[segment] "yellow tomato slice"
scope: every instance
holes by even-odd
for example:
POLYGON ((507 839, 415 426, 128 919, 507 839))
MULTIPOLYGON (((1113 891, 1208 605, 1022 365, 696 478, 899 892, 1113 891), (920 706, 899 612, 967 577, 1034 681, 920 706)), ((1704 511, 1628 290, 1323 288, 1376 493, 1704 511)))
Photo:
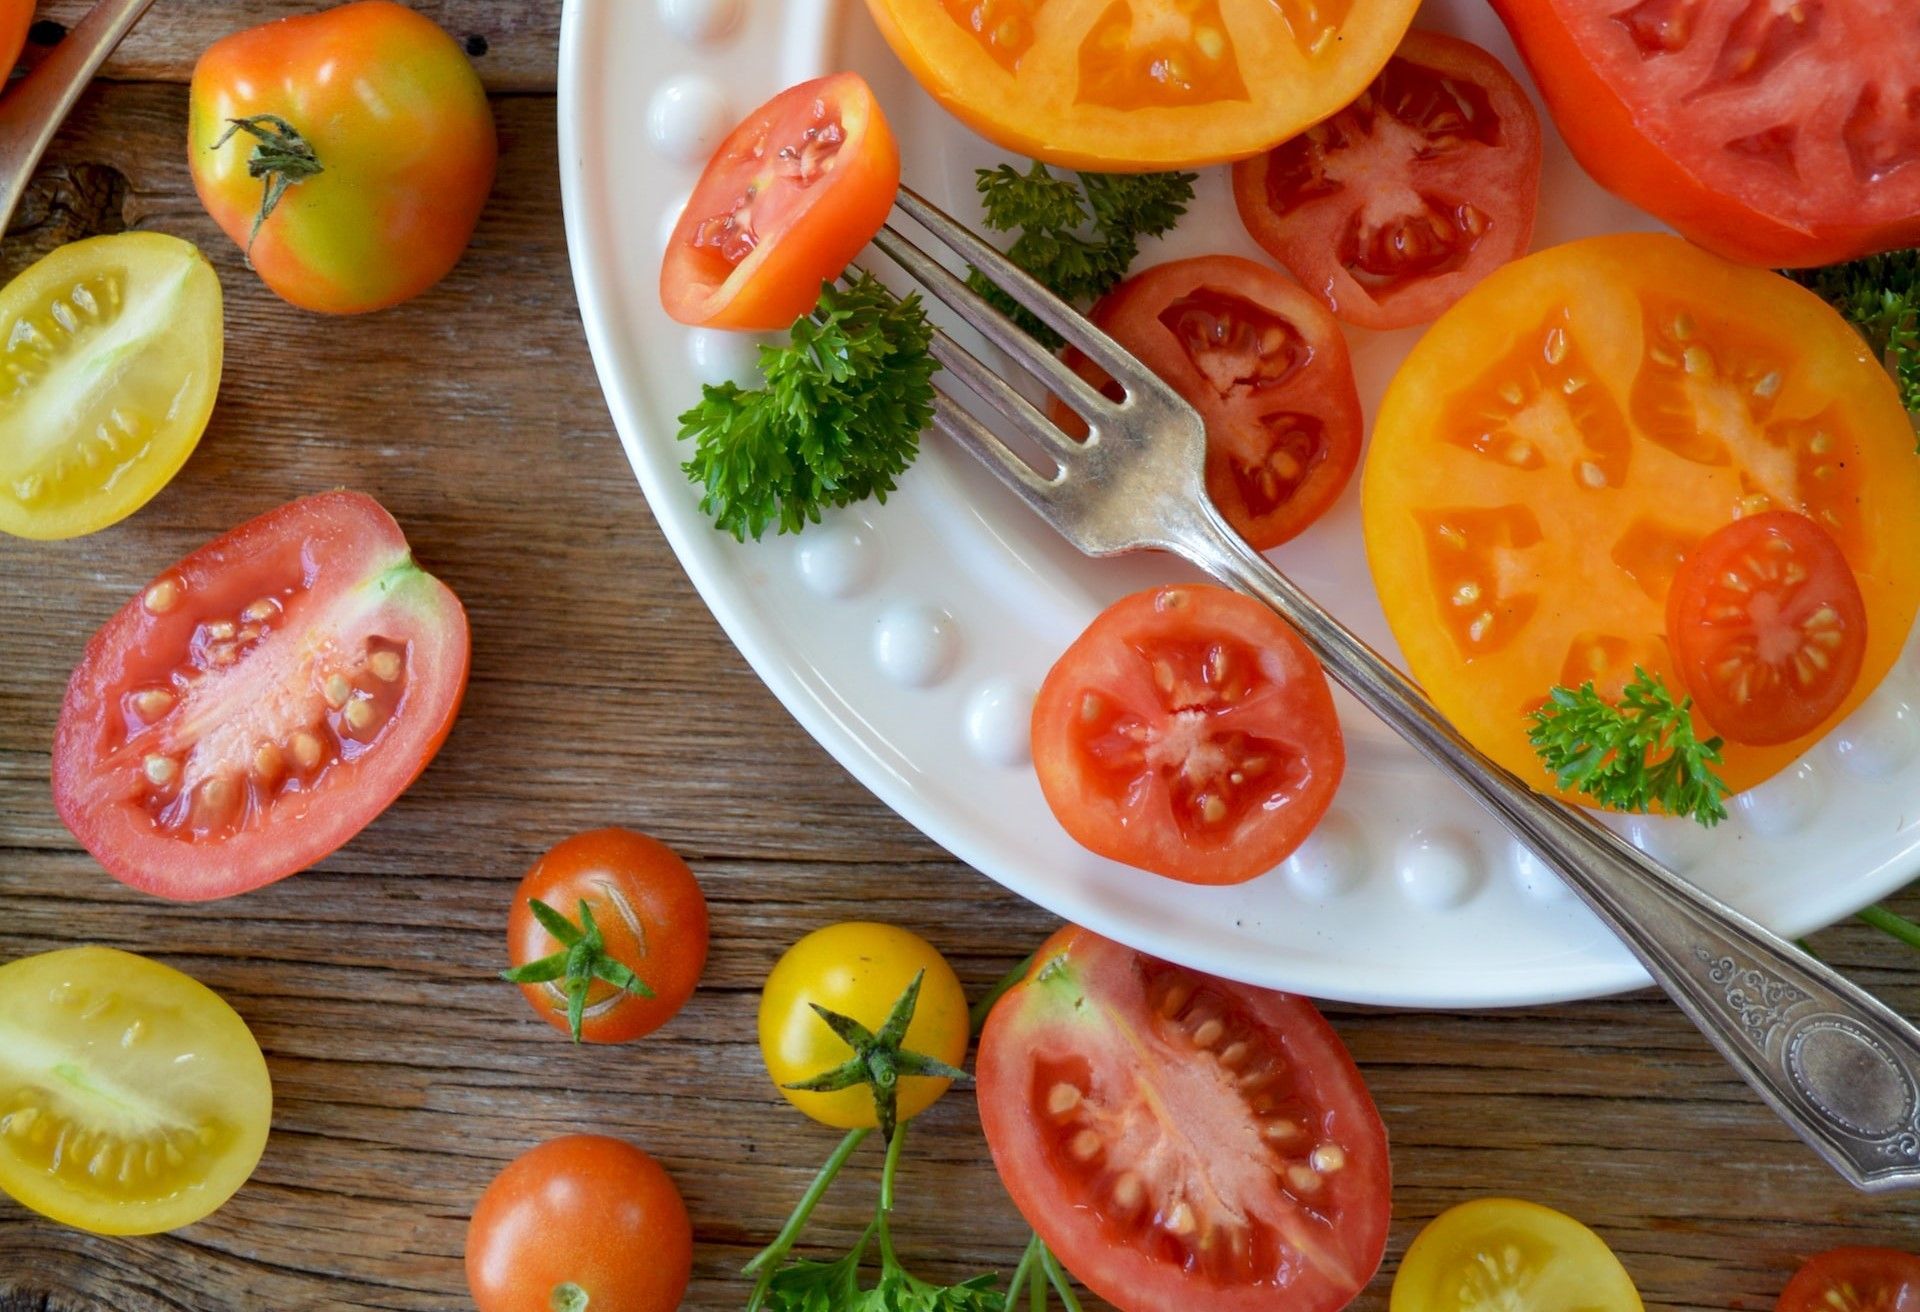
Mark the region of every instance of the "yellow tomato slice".
POLYGON ((1527 716, 1557 684, 1617 695, 1639 664, 1684 694, 1665 636, 1667 594, 1677 565, 1709 534, 1742 516, 1783 508, 1815 518, 1838 542, 1860 585, 1868 615, 1868 648, 1853 692, 1813 730, 1780 746, 1726 746, 1724 777, 1742 791, 1784 768, 1872 693, 1900 654, 1920 603, 1920 459, 1895 387, 1858 334, 1820 300, 1772 272, 1731 264, 1673 237, 1644 234, 1590 238, 1537 253, 1495 272, 1434 324, 1402 365, 1381 405, 1362 481, 1368 557, 1385 612, 1413 674, 1443 713, 1484 752, 1545 790, 1553 783, 1529 746, 1527 716))
POLYGON ((142 957, 102 947, 83 947, 17 960, 0 968, 0 1190, 56 1221, 101 1234, 145 1234, 175 1229, 200 1220, 225 1203, 252 1174, 267 1140, 272 1099, 269 1075, 259 1047, 243 1020, 218 995, 179 971, 142 957))
POLYGON ((70 538, 98 531, 134 513, 171 480, 196 446, 211 413, 220 380, 223 356, 221 287, 213 268, 192 244, 165 234, 138 232, 92 238, 59 248, 0 289, 0 349, 4 350, 5 379, 0 382, 0 532, 36 539, 70 538))
POLYGON ((1382 68, 1408 28, 1418 0, 867 0, 876 22, 900 58, 930 94, 976 131, 1008 149, 1071 168, 1126 171, 1201 165, 1252 156, 1288 139, 1352 101, 1382 68))
POLYGON ((1456 1206, 1436 1218, 1416 1238, 1405 1255, 1391 1291, 1389 1312, 1642 1312, 1643 1304, 1630 1278, 1608 1246, 1582 1223, 1564 1214, 1526 1201, 1488 1197, 1456 1206))

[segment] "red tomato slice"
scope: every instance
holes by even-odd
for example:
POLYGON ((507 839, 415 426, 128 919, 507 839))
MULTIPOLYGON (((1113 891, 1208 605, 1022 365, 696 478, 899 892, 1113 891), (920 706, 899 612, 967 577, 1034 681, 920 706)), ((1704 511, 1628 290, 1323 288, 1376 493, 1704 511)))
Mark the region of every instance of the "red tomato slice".
POLYGON ((706 167, 669 242, 661 274, 661 298, 667 313, 681 323, 739 330, 782 330, 815 307, 822 283, 838 276, 881 227, 898 191, 901 165, 894 136, 870 88, 858 74, 843 73, 791 87, 751 114, 723 142, 706 167))
POLYGON ((1301 843, 1326 812, 1344 769, 1344 744, 1328 685, 1320 666, 1286 622, 1259 601, 1214 586, 1194 585, 1152 589, 1121 600, 1103 612, 1055 664, 1037 696, 1032 722, 1033 757, 1043 792, 1056 817, 1077 842, 1101 855, 1184 882, 1209 885, 1241 883, 1275 867, 1301 843))
POLYGON ((1920 25, 1908 0, 1494 0, 1574 154, 1597 181, 1719 254, 1754 264, 1810 267, 1920 243, 1920 25))
POLYGON ((1523 89, 1493 55, 1466 40, 1415 30, 1359 99, 1330 119, 1233 169, 1236 204, 1250 235, 1345 321, 1368 328, 1391 329, 1432 321, 1491 270, 1525 252, 1533 231, 1541 164, 1539 119, 1523 89))
POLYGON ((1776 1312, 1920 1312, 1920 1257, 1896 1250, 1846 1246, 1818 1254, 1808 1261, 1785 1288, 1776 1306, 1776 1312))
POLYGON ((207 900, 244 892, 304 869, 342 845, 380 814, 425 768, 452 726, 468 679, 469 635, 465 611, 449 589, 415 565, 398 524, 363 493, 332 492, 287 504, 241 526, 179 562, 126 604, 91 640, 69 684, 53 748, 53 799, 68 828, 113 876, 134 887, 177 901, 207 900))
POLYGON ((1846 699, 1860 675, 1867 644, 1867 613, 1860 587, 1838 543, 1812 519, 1792 511, 1773 511, 1735 521, 1709 535, 1678 568, 1669 591, 1667 629, 1680 674, 1703 716, 1716 731, 1732 741, 1754 745, 1781 744, 1814 730, 1846 699))
POLYGON ((1020 1212, 1073 1273, 1096 1293, 1131 1312, 1329 1312, 1347 1306, 1382 1261, 1390 1215, 1390 1172, 1385 1130, 1364 1083, 1338 1036, 1303 998, 1218 979, 1153 959, 1075 927, 1067 927, 1043 946, 1025 980, 995 1006, 980 1038, 976 1074, 981 1121, 999 1173, 1020 1212))
MULTIPOLYGON (((1147 269, 1115 287, 1093 307, 1090 317, 1200 411, 1208 433, 1207 484, 1211 497, 1230 523, 1258 549, 1266 550, 1297 535, 1328 510, 1344 490, 1358 462, 1364 425, 1346 341, 1328 312, 1296 284, 1267 267, 1237 257, 1215 256, 1174 261, 1147 269)), ((1063 357, 1083 376, 1116 397, 1120 391, 1099 368, 1070 348, 1063 357)), ((1086 427, 1056 402, 1053 416, 1072 432, 1086 427)))

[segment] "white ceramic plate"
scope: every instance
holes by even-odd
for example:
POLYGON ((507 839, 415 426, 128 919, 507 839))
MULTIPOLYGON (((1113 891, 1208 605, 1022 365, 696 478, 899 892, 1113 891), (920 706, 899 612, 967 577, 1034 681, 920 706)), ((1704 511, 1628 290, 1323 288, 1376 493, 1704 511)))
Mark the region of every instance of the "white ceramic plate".
MULTIPOLYGON (((1347 1001, 1414 1006, 1512 1005, 1599 994, 1644 984, 1646 976, 1596 920, 1456 789, 1348 699, 1340 702, 1351 761, 1334 810, 1307 846, 1280 870, 1236 889, 1193 889, 1096 858, 1071 843, 1048 813, 1025 755, 1031 695, 1054 659, 1109 600, 1181 572, 1161 557, 1090 562, 1064 546, 964 456, 933 441, 892 501, 858 508, 804 534, 739 545, 710 527, 681 471, 674 421, 705 381, 752 375, 754 340, 675 326, 657 304, 657 270, 666 235, 707 155, 737 118, 787 84, 847 66, 869 77, 902 140, 907 181, 957 214, 974 217, 973 169, 1001 158, 923 96, 882 44, 858 0, 568 0, 561 39, 560 126, 564 197, 578 295, 597 368, 626 451, 665 534, 730 637, 805 728, 888 804, 964 861, 1055 912, 1152 953, 1239 979, 1347 1001)), ((1620 820, 1624 833, 1709 889, 1788 934, 1822 925, 1902 884, 1920 864, 1920 699, 1913 648, 1868 705, 1792 770, 1733 805, 1734 819, 1710 834, 1684 821, 1620 820)), ((1367 578, 1360 538, 1357 480, 1335 512, 1276 556, 1286 569, 1379 648, 1395 651, 1367 578)), ((1653 223, 1587 181, 1549 128, 1538 245, 1653 223)), ((1226 250, 1259 257, 1234 216, 1224 170, 1207 171, 1195 210, 1153 259, 1226 250)), ((1467 35, 1521 70, 1510 43, 1481 0, 1429 0, 1418 23, 1467 35)), ((1355 360, 1369 411, 1414 335, 1353 333, 1355 360)))

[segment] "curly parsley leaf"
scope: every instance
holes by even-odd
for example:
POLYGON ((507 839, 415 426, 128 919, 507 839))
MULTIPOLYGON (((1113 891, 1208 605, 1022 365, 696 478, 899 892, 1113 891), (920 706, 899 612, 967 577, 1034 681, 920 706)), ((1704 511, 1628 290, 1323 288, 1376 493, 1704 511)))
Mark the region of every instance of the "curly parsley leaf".
POLYGON ((1618 811, 1647 812, 1656 808, 1676 816, 1688 816, 1709 828, 1728 817, 1721 799, 1731 791, 1713 767, 1722 762, 1722 739, 1698 740, 1691 719, 1691 698, 1676 701, 1660 679, 1636 666, 1634 680, 1626 686, 1617 705, 1601 696, 1590 681, 1577 691, 1554 687, 1546 704, 1530 715, 1529 741, 1563 789, 1577 790, 1605 806, 1618 811))
POLYGON ((682 465, 688 476, 705 489, 701 509, 738 539, 760 538, 770 525, 787 534, 819 521, 823 511, 871 498, 883 501, 919 452, 919 437, 932 418, 934 361, 929 350, 932 330, 917 295, 898 298, 865 272, 843 288, 828 283, 813 314, 794 323, 788 344, 761 348, 762 387, 745 390, 730 382, 704 386, 701 401, 680 417, 680 439, 694 442, 694 455, 682 465))
MULTIPOLYGON (((1193 199, 1195 173, 1117 174, 1078 173, 1078 182, 1054 174, 1037 161, 1023 174, 1008 164, 976 172, 986 226, 996 231, 1019 233, 1007 251, 1010 260, 1072 305, 1085 307, 1125 278, 1144 238, 1161 236, 1172 229, 1193 199)), ((968 284, 1050 350, 1062 345, 1061 338, 976 270, 971 270, 968 284)))
POLYGON ((1907 410, 1920 421, 1920 249, 1891 252, 1825 268, 1786 271, 1786 275, 1832 304, 1862 335, 1895 378, 1907 410))

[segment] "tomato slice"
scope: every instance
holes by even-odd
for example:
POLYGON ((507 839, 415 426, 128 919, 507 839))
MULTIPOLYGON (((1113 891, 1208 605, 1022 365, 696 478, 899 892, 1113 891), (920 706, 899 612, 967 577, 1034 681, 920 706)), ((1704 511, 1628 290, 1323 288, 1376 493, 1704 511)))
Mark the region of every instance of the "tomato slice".
POLYGON ((1775 1312, 1920 1312, 1920 1257, 1896 1250, 1860 1247, 1840 1247, 1814 1256, 1795 1275, 1780 1296, 1775 1312))
POLYGON ((1706 538, 1677 570, 1668 600, 1668 635, 1681 676, 1708 724, 1735 742, 1763 745, 1792 741, 1820 726, 1846 698, 1858 680, 1867 644, 1867 615, 1860 588, 1837 542, 1810 519, 1787 510, 1735 521, 1706 538))
POLYGON ((1485 1198, 1452 1207, 1426 1226, 1409 1247, 1392 1287, 1389 1312, 1589 1312, 1642 1312, 1642 1300, 1620 1261, 1597 1235, 1573 1217, 1533 1203, 1507 1198, 1485 1198))
POLYGON ((1133 171, 1216 163, 1258 153, 1332 113, 1360 92, 1389 56, 1413 16, 1418 0, 1136 0, 1096 3, 1046 0, 868 0, 868 8, 897 55, 933 97, 980 134, 1011 151, 1077 169, 1133 171))
POLYGON ((101 1234, 146 1234, 175 1229, 200 1220, 222 1206, 253 1173, 268 1138, 272 1101, 271 1079, 259 1047, 245 1023, 222 999, 197 981, 159 962, 104 947, 80 947, 22 959, 0 966, 0 1190, 56 1221, 101 1234))
POLYGON ((54 744, 53 795, 63 821, 111 874, 133 887, 175 900, 198 901, 243 892, 304 869, 341 846, 382 812, 423 771, 452 725, 468 678, 469 642, 466 614, 449 589, 415 565, 401 530, 383 508, 362 493, 332 492, 287 504, 241 526, 178 563, 127 603, 91 640, 69 685, 54 744))
POLYGON ((661 275, 661 300, 668 314, 682 323, 740 330, 782 330, 814 308, 823 282, 837 277, 882 226, 900 186, 900 162, 896 140, 868 84, 855 73, 842 73, 791 87, 749 115, 718 148, 704 171, 669 241, 661 275))
POLYGON ((1071 1271, 1093 1291, 1131 1312, 1334 1312, 1366 1285, 1382 1259, 1391 1211, 1387 1135, 1359 1072, 1336 1034, 1306 999, 1212 977, 1151 958, 1071 925, 1043 945, 1025 979, 994 1007, 981 1036, 975 1069, 981 1120, 999 1175, 1022 1214, 1071 1271))
POLYGON ((1494 0, 1573 152, 1595 179, 1717 253, 1755 264, 1801 266, 1832 263, 1920 242, 1920 30, 1909 0, 1528 0, 1494 0))
POLYGON ((1345 767, 1344 744, 1324 672, 1293 631, 1275 612, 1248 597, 1209 585, 1154 588, 1120 600, 1101 614, 1055 664, 1037 696, 1032 721, 1034 763, 1048 804, 1073 839, 1100 855, 1191 884, 1242 883, 1277 866, 1303 841, 1327 810, 1345 767))
POLYGON ((1266 153, 1233 167, 1235 201, 1250 235, 1348 323, 1375 329, 1399 328, 1432 320, 1491 270, 1525 252, 1533 232, 1541 163, 1540 123, 1525 92, 1495 56, 1468 41, 1414 30, 1356 102, 1266 153))
MULTIPOLYGON (((1346 340, 1327 311, 1293 282, 1264 266, 1231 255, 1178 260, 1149 268, 1113 288, 1091 311, 1092 319, 1200 410, 1208 433, 1207 484, 1212 499, 1230 523, 1258 549, 1267 550, 1303 532, 1338 500, 1358 463, 1364 426, 1346 340)), ((1113 396, 1121 393, 1104 372, 1070 347, 1063 356, 1077 372, 1113 396)), ((1056 401, 1053 416, 1071 432, 1084 432, 1086 426, 1056 401)))

